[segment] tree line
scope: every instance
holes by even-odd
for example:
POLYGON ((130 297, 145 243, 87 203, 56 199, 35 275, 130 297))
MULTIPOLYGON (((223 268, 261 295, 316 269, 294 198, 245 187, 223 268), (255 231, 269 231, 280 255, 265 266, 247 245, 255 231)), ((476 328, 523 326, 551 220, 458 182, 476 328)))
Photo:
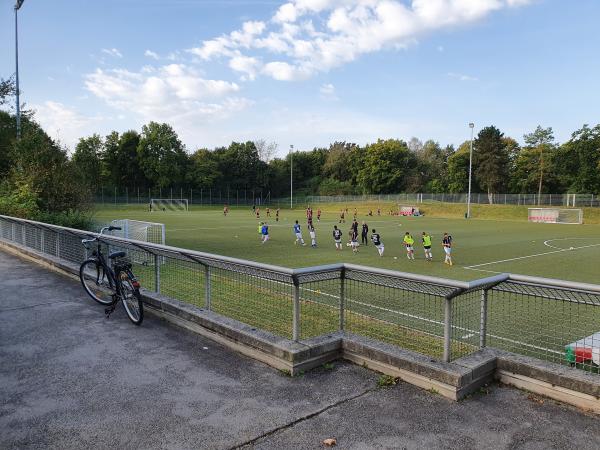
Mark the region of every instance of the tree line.
MULTIPOLYGON (((113 132, 103 138, 98 135, 81 138, 71 158, 80 181, 88 186, 124 189, 197 189, 242 190, 270 192, 272 198, 289 196, 290 170, 292 164, 294 193, 311 195, 382 194, 408 192, 461 193, 468 191, 470 141, 465 141, 457 148, 430 140, 423 142, 416 138, 406 141, 395 139, 382 139, 364 146, 346 142, 335 142, 327 147, 295 152, 282 157, 273 157, 277 145, 264 141, 232 142, 228 147, 201 148, 189 154, 172 127, 164 123, 150 122, 139 132, 132 130, 121 133, 113 132)), ((567 142, 560 144, 556 142, 551 128, 538 127, 523 137, 523 146, 493 125, 482 128, 473 141, 472 192, 490 194, 499 193, 600 193, 600 124, 593 127, 586 125, 575 131, 567 142)))

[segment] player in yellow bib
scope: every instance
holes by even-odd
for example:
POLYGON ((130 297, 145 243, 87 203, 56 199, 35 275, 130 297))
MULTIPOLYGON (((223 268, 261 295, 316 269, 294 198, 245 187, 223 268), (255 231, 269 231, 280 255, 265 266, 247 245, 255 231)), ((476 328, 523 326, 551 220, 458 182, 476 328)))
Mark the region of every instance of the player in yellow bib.
POLYGON ((406 248, 407 254, 407 259, 411 260, 415 260, 414 253, 414 239, 410 234, 409 232, 406 232, 404 237, 403 242, 406 248))
POLYGON ((431 247, 432 245, 431 236, 426 233, 427 232, 422 232, 422 241, 426 260, 428 261, 432 261, 432 254, 431 247))

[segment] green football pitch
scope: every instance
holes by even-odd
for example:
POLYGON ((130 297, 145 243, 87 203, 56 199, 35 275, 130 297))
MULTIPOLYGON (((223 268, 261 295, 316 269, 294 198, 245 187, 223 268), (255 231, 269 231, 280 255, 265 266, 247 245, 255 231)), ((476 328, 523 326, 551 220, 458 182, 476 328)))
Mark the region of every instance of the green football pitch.
MULTIPOLYGON (((133 219, 163 223, 166 227, 166 244, 173 246, 294 268, 344 262, 461 280, 469 280, 506 272, 600 284, 600 225, 533 224, 526 221, 527 208, 522 207, 522 220, 445 218, 433 214, 422 217, 366 216, 366 207, 359 207, 358 222, 366 221, 370 229, 376 228, 385 246, 385 256, 379 257, 373 245, 361 246, 357 255, 344 245, 343 251, 335 251, 332 235, 333 226, 338 225, 346 238, 351 220, 339 224, 337 208, 324 206, 320 223, 315 220, 318 248, 311 248, 304 209, 281 209, 279 223, 273 217, 266 219, 264 209, 260 217, 269 223, 270 241, 262 245, 258 231, 258 221, 254 216, 250 207, 233 207, 225 218, 221 209, 194 207, 189 211, 147 211, 145 207, 136 205, 114 207, 98 206, 95 212, 95 220, 102 223, 115 219, 133 219), (453 256, 454 266, 444 265, 441 239, 444 232, 452 234, 454 242, 453 256), (401 244, 405 231, 410 231, 415 239, 416 261, 409 261, 401 244), (425 261, 420 237, 424 230, 433 237, 433 262, 425 261), (301 224, 306 246, 294 245, 295 237, 292 226, 296 219, 301 224)), ((354 205, 348 205, 351 219, 354 205)))

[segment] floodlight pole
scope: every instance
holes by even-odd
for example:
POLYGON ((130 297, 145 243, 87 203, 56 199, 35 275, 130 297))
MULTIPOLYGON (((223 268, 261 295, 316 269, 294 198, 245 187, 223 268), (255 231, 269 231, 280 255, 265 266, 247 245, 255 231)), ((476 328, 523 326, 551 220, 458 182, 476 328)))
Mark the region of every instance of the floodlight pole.
POLYGON ((15 54, 16 74, 15 78, 16 84, 16 127, 17 139, 20 139, 21 135, 20 99, 19 82, 18 50, 18 11, 21 7, 24 1, 25 0, 17 0, 14 7, 15 17, 15 54))
POLYGON ((294 145, 290 145, 290 209, 293 209, 293 155, 294 145))
POLYGON ((474 123, 468 123, 471 130, 470 150, 469 165, 469 176, 468 187, 467 210, 467 218, 471 218, 471 197, 472 175, 472 167, 473 145, 473 139, 474 127, 474 123))

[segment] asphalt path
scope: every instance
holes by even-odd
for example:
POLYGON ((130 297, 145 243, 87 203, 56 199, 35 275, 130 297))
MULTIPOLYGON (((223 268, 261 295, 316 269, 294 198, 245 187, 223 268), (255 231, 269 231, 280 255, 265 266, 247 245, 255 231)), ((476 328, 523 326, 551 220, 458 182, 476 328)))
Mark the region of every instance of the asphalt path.
POLYGON ((0 449, 23 448, 178 448, 200 449, 259 448, 323 448, 322 440, 336 437, 338 448, 519 448, 536 449, 559 448, 600 449, 600 417, 510 388, 493 386, 458 403, 403 383, 387 388, 377 388, 378 373, 340 361, 293 378, 206 339, 148 315, 141 327, 131 325, 121 307, 107 320, 102 307, 86 297, 78 281, 0 250, 0 449))

